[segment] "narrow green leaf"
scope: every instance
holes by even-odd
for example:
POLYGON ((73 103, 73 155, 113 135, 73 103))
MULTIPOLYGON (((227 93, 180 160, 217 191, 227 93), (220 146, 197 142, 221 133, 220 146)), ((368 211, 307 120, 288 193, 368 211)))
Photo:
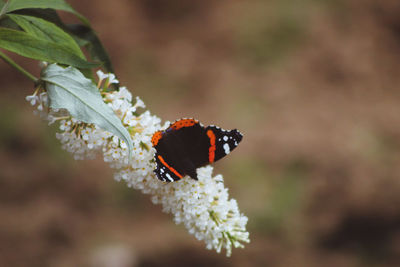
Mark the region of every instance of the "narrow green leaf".
POLYGON ((108 72, 114 73, 114 70, 111 61, 107 52, 95 32, 91 27, 87 25, 77 24, 70 24, 68 25, 63 22, 54 9, 36 9, 26 9, 13 12, 15 14, 19 14, 32 16, 40 18, 53 23, 71 35, 80 46, 84 46, 90 53, 91 59, 97 61, 102 62, 105 69, 108 72))
POLYGON ((46 88, 50 101, 50 107, 58 109, 62 108, 67 109, 74 118, 87 123, 92 123, 107 131, 116 135, 128 145, 129 153, 129 159, 133 148, 131 137, 129 133, 120 120, 109 106, 104 103, 99 91, 92 81, 84 77, 80 71, 72 67, 63 68, 55 64, 51 64, 43 71, 41 79, 46 82, 46 88))
POLYGON ((67 3, 63 0, 10 0, 9 5, 7 9, 7 13, 12 12, 18 10, 32 8, 40 8, 42 9, 47 8, 66 11, 72 13, 78 17, 84 24, 89 25, 89 23, 87 19, 77 12, 67 3))
POLYGON ((67 3, 63 0, 10 0, 9 3, 8 12, 11 12, 19 9, 32 8, 49 8, 71 12, 75 12, 73 8, 67 3))
POLYGON ((8 3, 8 2, 6 3, 2 0, 0 0, 0 20, 7 11, 8 3))
POLYGON ((12 29, 19 30, 20 27, 13 21, 9 18, 10 17, 5 16, 0 19, 0 27, 8 28, 12 29))
POLYGON ((12 14, 16 14, 32 16, 44 19, 45 20, 51 22, 55 24, 64 30, 65 30, 63 26, 64 25, 61 19, 57 13, 56 10, 52 9, 45 9, 33 8, 29 8, 27 9, 18 10, 13 12, 12 13, 12 14))
POLYGON ((114 73, 114 69, 109 56, 103 45, 93 29, 87 26, 83 25, 67 25, 69 31, 76 36, 88 42, 86 47, 90 53, 92 60, 97 60, 103 63, 104 67, 107 72, 114 73))
POLYGON ((0 10, 4 7, 5 3, 3 0, 0 0, 0 10))
POLYGON ((72 37, 54 24, 45 20, 31 16, 17 15, 8 14, 7 16, 9 17, 23 29, 28 34, 39 39, 47 40, 54 43, 58 43, 68 48, 76 54, 79 58, 85 59, 85 57, 78 45, 72 37))
POLYGON ((25 57, 55 63, 53 62, 74 66, 80 68, 92 68, 98 66, 98 64, 85 61, 79 57, 70 49, 62 45, 45 40, 36 38, 24 32, 5 28, 0 28, 0 47, 18 54, 25 57))

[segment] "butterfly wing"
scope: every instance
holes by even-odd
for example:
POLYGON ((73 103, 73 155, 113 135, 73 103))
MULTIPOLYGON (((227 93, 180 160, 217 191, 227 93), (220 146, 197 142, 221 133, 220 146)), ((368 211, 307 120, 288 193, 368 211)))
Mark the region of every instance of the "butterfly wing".
POLYGON ((222 158, 228 154, 238 146, 242 139, 243 135, 239 131, 235 129, 230 131, 224 130, 217 126, 211 125, 206 128, 206 132, 209 137, 210 141, 209 154, 209 161, 210 163, 218 160, 222 158))
MULTIPOLYGON (((187 127, 182 127, 177 129, 173 133, 180 141, 185 151, 185 157, 189 159, 193 164, 197 168, 204 165, 208 163, 208 148, 210 144, 209 138, 207 137, 205 128, 197 121, 194 123, 187 127)), ((175 124, 182 121, 191 120, 193 119, 182 119, 182 120, 175 122, 171 127, 175 124)))
POLYGON ((209 140, 205 133, 205 129, 197 120, 191 119, 181 119, 172 124, 166 131, 167 138, 173 139, 170 143, 174 143, 175 145, 176 154, 179 154, 179 163, 184 171, 184 173, 195 179, 197 179, 196 169, 201 166, 207 165, 208 161, 208 152, 209 140))
POLYGON ((155 156, 156 163, 156 167, 154 171, 158 179, 165 182, 171 182, 179 180, 183 178, 183 174, 179 173, 175 168, 169 165, 161 155, 157 152, 155 156))
POLYGON ((204 164, 205 160, 207 157, 206 153, 202 153, 201 144, 207 143, 206 137, 202 142, 201 140, 205 130, 196 119, 182 119, 173 123, 164 131, 159 131, 154 134, 152 140, 153 145, 157 151, 155 158, 157 165, 155 172, 159 179, 167 182, 179 180, 180 179, 187 174, 194 179, 197 179, 196 168, 200 166, 199 164, 204 164))

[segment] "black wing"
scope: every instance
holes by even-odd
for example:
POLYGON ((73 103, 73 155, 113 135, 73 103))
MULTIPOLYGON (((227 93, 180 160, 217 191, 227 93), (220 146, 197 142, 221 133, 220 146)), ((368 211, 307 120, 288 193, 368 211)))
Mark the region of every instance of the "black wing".
POLYGON ((204 127, 197 121, 193 119, 181 119, 172 124, 169 128, 162 132, 162 138, 159 139, 156 146, 157 154, 161 156, 165 160, 169 167, 175 170, 180 174, 184 175, 188 175, 194 179, 197 179, 196 169, 208 163, 208 151, 209 141, 205 133, 204 127))
POLYGON ((165 182, 171 182, 179 180, 183 177, 183 174, 179 173, 176 169, 169 165, 162 156, 157 153, 156 153, 155 157, 156 163, 156 167, 154 171, 158 179, 165 182))
POLYGON ((211 125, 206 128, 206 132, 207 131, 211 130, 213 133, 215 137, 215 152, 214 161, 216 161, 222 158, 228 154, 238 146, 238 145, 241 141, 243 136, 239 131, 235 129, 230 131, 224 130, 219 127, 212 125, 211 125))

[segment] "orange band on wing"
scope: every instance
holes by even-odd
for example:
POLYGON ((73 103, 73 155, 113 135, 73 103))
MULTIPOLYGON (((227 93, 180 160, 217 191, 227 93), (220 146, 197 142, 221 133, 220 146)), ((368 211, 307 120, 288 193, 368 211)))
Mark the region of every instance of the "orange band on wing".
POLYGON ((173 124, 169 127, 175 130, 181 129, 181 128, 185 127, 189 127, 194 125, 198 123, 198 121, 194 119, 182 119, 173 123, 173 124))
POLYGON ((162 157, 163 156, 158 155, 158 159, 160 160, 162 164, 172 172, 181 179, 184 177, 180 174, 173 168, 166 163, 162 157))
POLYGON ((154 133, 151 140, 153 147, 155 147, 158 143, 159 141, 162 137, 162 132, 160 131, 158 131, 154 133))
POLYGON ((209 161, 210 163, 214 162, 215 156, 215 149, 216 151, 215 140, 216 139, 215 135, 212 130, 208 130, 207 133, 207 135, 210 139, 209 156, 209 161))

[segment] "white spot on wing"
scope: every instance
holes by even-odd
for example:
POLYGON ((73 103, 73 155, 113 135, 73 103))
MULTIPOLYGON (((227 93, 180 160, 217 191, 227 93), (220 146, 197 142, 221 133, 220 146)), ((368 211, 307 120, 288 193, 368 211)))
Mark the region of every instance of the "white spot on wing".
POLYGON ((165 175, 169 181, 173 182, 174 181, 172 177, 171 177, 169 173, 165 173, 167 174, 165 175))
POLYGON ((230 152, 230 148, 228 143, 225 143, 223 146, 223 148, 225 152, 225 154, 229 154, 230 152))
POLYGON ((228 141, 228 136, 224 136, 223 139, 224 141, 228 141))

